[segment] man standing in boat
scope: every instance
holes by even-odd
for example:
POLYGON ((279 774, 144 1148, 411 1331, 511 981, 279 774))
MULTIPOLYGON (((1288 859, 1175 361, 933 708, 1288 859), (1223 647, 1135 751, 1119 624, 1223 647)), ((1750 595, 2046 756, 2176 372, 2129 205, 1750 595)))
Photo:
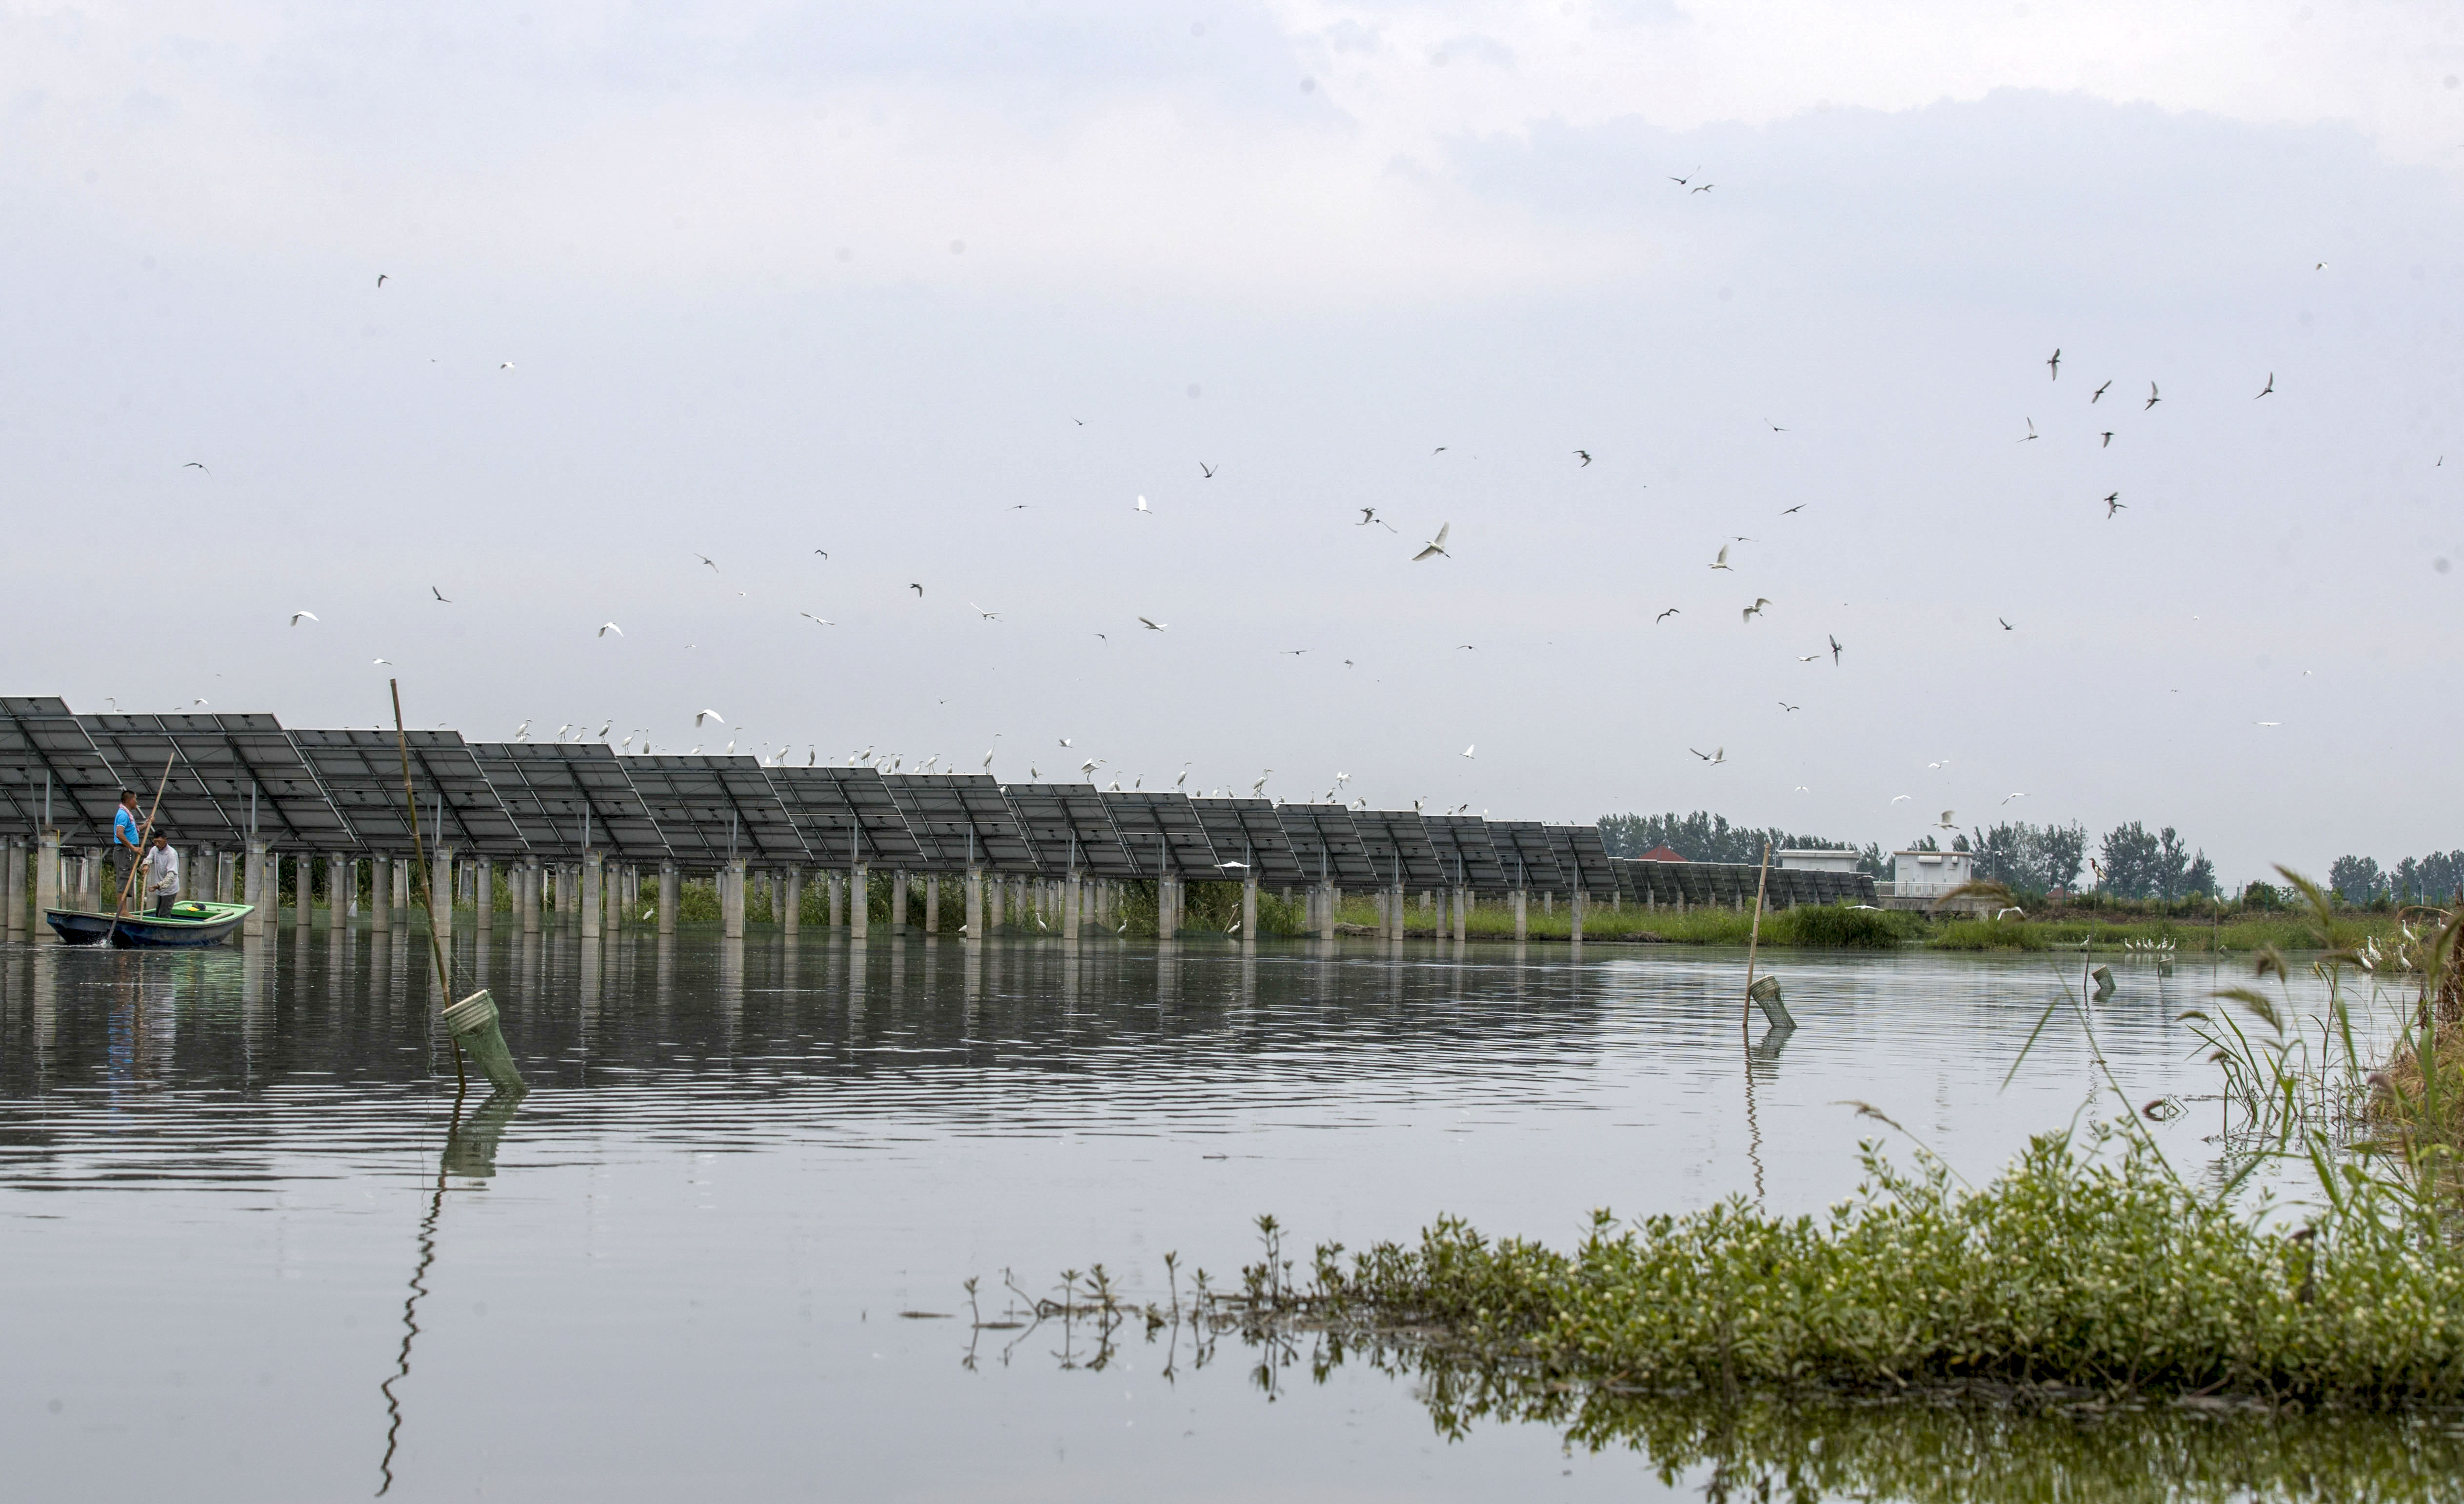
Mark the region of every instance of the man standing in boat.
POLYGON ((144 858, 143 822, 139 814, 137 795, 122 789, 115 817, 111 847, 104 863, 108 906, 116 908, 126 881, 121 869, 123 857, 130 874, 144 858))
POLYGON ((165 835, 156 833, 144 857, 145 891, 153 899, 153 912, 156 918, 167 918, 179 897, 181 886, 181 861, 177 851, 171 847, 165 835))

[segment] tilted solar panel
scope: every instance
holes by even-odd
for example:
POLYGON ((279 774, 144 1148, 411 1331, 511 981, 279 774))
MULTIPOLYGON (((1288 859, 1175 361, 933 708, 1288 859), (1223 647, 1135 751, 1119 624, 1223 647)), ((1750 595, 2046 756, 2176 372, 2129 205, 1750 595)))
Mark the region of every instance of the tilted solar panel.
POLYGON ((1398 883, 1413 891, 1448 886, 1448 875, 1441 864, 1420 815, 1412 811, 1354 810, 1351 817, 1371 862, 1385 885, 1398 883))
POLYGON ((1264 798, 1198 798, 1191 801, 1211 846, 1224 865, 1226 876, 1255 875, 1262 883, 1278 886, 1303 883, 1306 879, 1273 802, 1264 798), (1233 862, 1245 862, 1245 868, 1232 867, 1233 862))
POLYGON ((1163 874, 1198 881, 1217 880, 1226 876, 1188 796, 1171 792, 1106 792, 1100 796, 1141 875, 1152 878, 1163 874))
POLYGON ((517 837, 533 851, 567 857, 579 850, 586 836, 591 845, 629 861, 655 862, 670 856, 665 837, 623 768, 624 761, 603 744, 466 743, 468 752, 484 775, 517 837))
POLYGON ((922 870, 926 858, 880 774, 872 768, 775 767, 768 770, 770 782, 816 861, 825 867, 847 867, 860 862, 899 870, 922 870))
POLYGON ((1426 817, 1425 829, 1451 882, 1482 891, 1498 891, 1509 887, 1488 822, 1478 816, 1426 817))
POLYGON ((1113 824, 1102 796, 1092 784, 1053 784, 1003 785, 1003 792, 1044 873, 1127 881, 1139 876, 1137 867, 1113 824))
POLYGON ((1338 804, 1281 804, 1277 811, 1306 882, 1331 881, 1344 887, 1359 888, 1378 886, 1378 876, 1367 854, 1366 848, 1346 809, 1338 804))
POLYGON ((120 772, 102 759, 63 700, 52 697, 0 697, 0 814, 15 833, 32 836, 43 828, 59 829, 67 845, 99 844, 108 839, 119 791, 124 786, 120 772))
POLYGON ((614 758, 609 759, 628 780, 677 860, 693 863, 722 863, 736 857, 758 862, 812 861, 812 857, 759 760, 749 755, 653 754, 614 758))

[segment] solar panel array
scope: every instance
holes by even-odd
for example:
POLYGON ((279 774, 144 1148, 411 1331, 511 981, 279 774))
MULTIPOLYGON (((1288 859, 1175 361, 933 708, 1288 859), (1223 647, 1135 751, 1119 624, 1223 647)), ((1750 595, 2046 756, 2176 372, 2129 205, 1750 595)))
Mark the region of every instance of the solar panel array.
MULTIPOLYGON (((473 857, 573 860, 586 845, 624 861, 711 867, 728 861, 955 874, 967 869, 1049 878, 1239 880, 1284 887, 1327 881, 1348 887, 1584 889, 1649 903, 1733 903, 1754 869, 1611 860, 1596 828, 1241 798, 1189 798, 1177 793, 1099 791, 1092 784, 1002 785, 987 774, 885 774, 873 768, 771 768, 749 756, 619 755, 603 744, 466 743, 456 731, 286 730, 270 714, 77 715, 56 697, 0 697, 0 835, 26 837, 55 828, 72 848, 106 841, 120 790, 134 790, 179 843, 229 846, 258 839, 282 852, 408 854, 406 770, 423 838, 473 857)), ((1772 903, 1872 899, 1870 878, 1772 871, 1772 903)))

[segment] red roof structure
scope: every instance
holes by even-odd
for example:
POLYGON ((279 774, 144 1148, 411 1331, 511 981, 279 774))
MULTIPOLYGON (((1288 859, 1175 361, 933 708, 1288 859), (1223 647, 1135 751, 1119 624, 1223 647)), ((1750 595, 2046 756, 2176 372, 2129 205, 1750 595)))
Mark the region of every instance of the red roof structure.
POLYGON ((1682 862, 1688 860, 1662 843, 1642 854, 1636 860, 1646 861, 1682 862))

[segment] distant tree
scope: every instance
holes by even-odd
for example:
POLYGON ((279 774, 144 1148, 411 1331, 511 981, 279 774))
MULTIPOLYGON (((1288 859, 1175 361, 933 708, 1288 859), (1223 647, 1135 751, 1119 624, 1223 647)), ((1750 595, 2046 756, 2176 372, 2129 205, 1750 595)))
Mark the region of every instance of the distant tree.
POLYGON ((1752 829, 1731 825, 1726 817, 1702 810, 1681 817, 1673 812, 1652 816, 1634 814, 1602 817, 1596 822, 1611 857, 1632 858, 1663 844, 1691 861, 1759 863, 1767 842, 1773 851, 1785 849, 1857 850, 1855 843, 1783 831, 1779 828, 1752 829))
POLYGON ((2068 888, 2076 884, 2084 863, 2087 838, 2083 826, 2074 821, 2067 826, 2045 825, 2038 830, 2037 840, 2041 868, 2046 889, 2068 888))
POLYGON ((2110 830, 2101 840, 2100 862, 2102 873, 2099 890, 2114 896, 2127 898, 2146 898, 2155 894, 2163 850, 2163 840, 2147 832, 2140 821, 2132 821, 2110 830))
POLYGON ((2202 849, 2189 866, 2185 881, 2184 895, 2215 895, 2216 885, 2214 865, 2202 849))
POLYGON ((2387 881, 2374 858, 2347 855, 2334 860, 2329 868, 2328 886, 2348 904, 2365 905, 2381 895, 2387 881))

